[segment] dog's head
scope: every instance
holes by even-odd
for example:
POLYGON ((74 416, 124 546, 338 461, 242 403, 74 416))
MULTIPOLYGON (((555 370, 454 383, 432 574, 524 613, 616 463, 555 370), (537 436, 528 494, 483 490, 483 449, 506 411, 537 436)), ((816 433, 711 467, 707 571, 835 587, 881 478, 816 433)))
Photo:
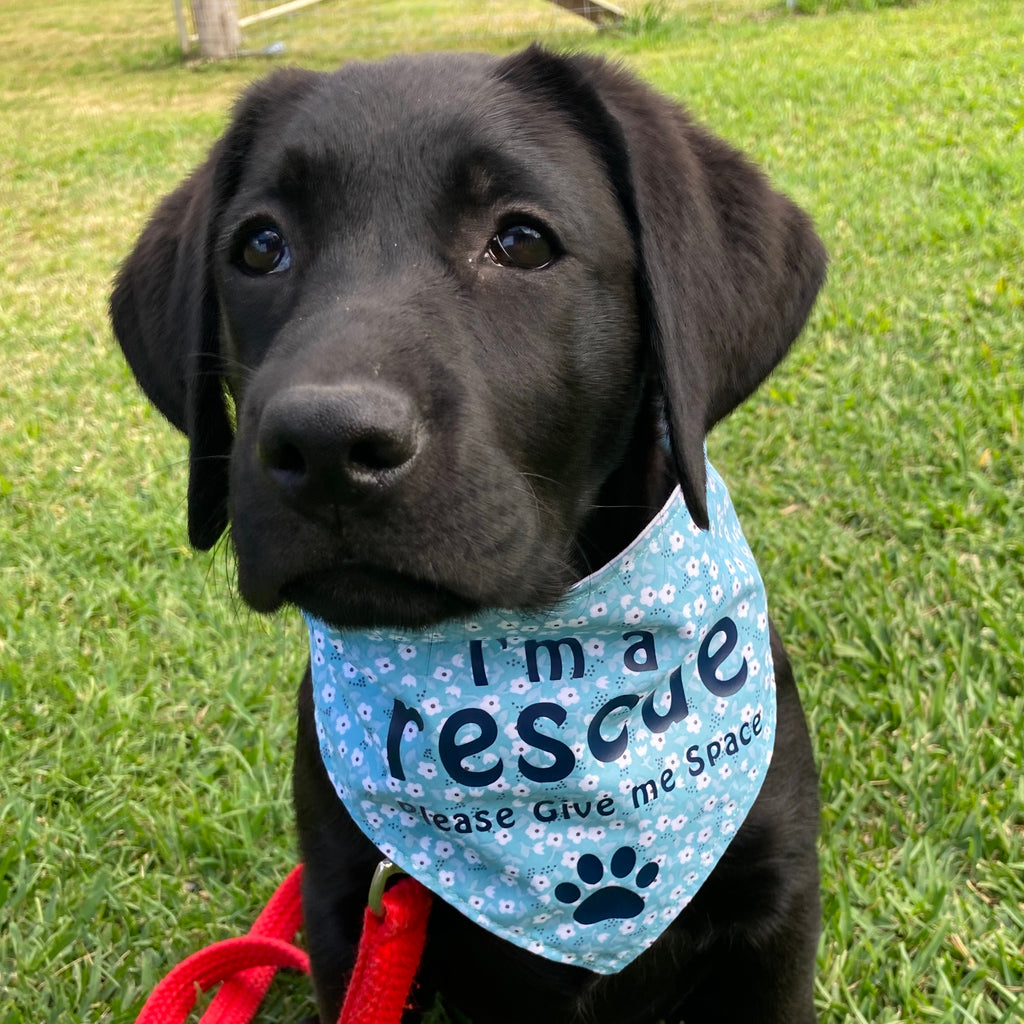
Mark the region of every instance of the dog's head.
POLYGON ((738 153, 629 74, 592 57, 558 57, 533 48, 509 59, 447 55, 348 65, 334 74, 280 71, 248 90, 206 162, 161 204, 118 276, 111 307, 115 332, 143 389, 190 441, 189 530, 193 545, 210 548, 231 520, 242 596, 260 611, 291 601, 341 625, 423 622, 483 606, 535 605, 555 598, 590 559, 614 553, 665 496, 656 480, 660 430, 667 425, 671 462, 695 521, 706 524, 703 442, 708 429, 748 396, 780 361, 801 329, 824 275, 825 254, 808 218, 738 153))

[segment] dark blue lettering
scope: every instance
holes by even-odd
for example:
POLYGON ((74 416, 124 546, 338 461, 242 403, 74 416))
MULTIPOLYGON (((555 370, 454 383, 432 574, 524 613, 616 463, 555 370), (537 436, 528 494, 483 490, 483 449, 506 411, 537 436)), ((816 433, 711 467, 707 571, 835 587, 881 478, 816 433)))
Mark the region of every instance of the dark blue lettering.
POLYGON ((386 753, 389 771, 392 777, 400 781, 404 781, 406 777, 401 763, 400 744, 407 724, 414 724, 420 732, 424 729, 424 723, 422 717, 416 710, 410 708, 396 698, 393 705, 386 746, 386 753))
POLYGON ((527 760, 525 756, 519 756, 518 763, 520 772, 531 781, 543 783, 560 781, 571 773, 575 765, 575 757, 570 747, 562 741, 539 732, 536 727, 537 719, 547 719, 560 727, 568 716, 565 708, 552 702, 543 702, 525 707, 517 718, 517 730, 521 739, 534 748, 552 756, 554 762, 541 768, 527 760))
POLYGON ((486 670, 482 655, 482 641, 478 639, 469 641, 471 667, 472 675, 475 686, 487 686, 489 682, 487 677, 486 670))
POLYGON ((745 657, 738 672, 730 679, 724 680, 718 679, 717 672, 720 665, 729 658, 738 645, 738 629, 731 618, 723 617, 714 624, 700 646, 697 662, 699 675, 706 688, 714 695, 723 698, 732 696, 742 688, 746 681, 748 673, 748 667, 745 657), (713 655, 709 654, 711 640, 721 633, 725 635, 723 642, 713 655))
POLYGON ((556 640, 527 640, 524 646, 529 681, 540 682, 540 677, 537 662, 537 649, 542 647, 548 652, 550 672, 549 677, 550 681, 557 681, 562 679, 563 666, 561 652, 561 646, 566 645, 573 656, 573 670, 570 678, 580 678, 584 675, 585 661, 582 645, 579 640, 573 637, 567 637, 556 640))
POLYGON ((492 716, 481 708, 466 708, 454 712, 444 723, 438 741, 438 750, 443 766, 450 777, 459 784, 474 787, 485 787, 496 781, 503 771, 503 763, 500 758, 488 769, 473 770, 464 766, 464 760, 488 749, 497 738, 498 728, 492 716), (476 726, 479 730, 479 735, 462 742, 458 741, 457 734, 464 726, 476 726))
POLYGON ((652 779, 646 781, 639 786, 634 786, 632 790, 632 799, 634 808, 638 808, 639 804, 639 796, 643 796, 643 801, 645 805, 658 796, 658 790, 655 781, 652 779))
POLYGON ((606 718, 618 708, 632 709, 638 702, 640 698, 634 694, 626 694, 607 701, 595 714, 588 729, 588 744, 591 751, 598 760, 607 763, 617 760, 625 751, 628 741, 628 732, 625 723, 614 740, 606 740, 601 734, 601 728, 606 718))
POLYGON ((641 638, 628 647, 623 656, 624 666, 634 672, 655 671, 658 667, 653 634, 648 631, 636 631, 624 634, 622 639, 627 641, 636 637, 641 638), (644 655, 644 660, 638 661, 637 656, 641 651, 644 655))
POLYGON ((658 734, 663 733, 674 724, 688 717, 689 713, 688 705, 681 679, 681 668, 676 668, 670 675, 670 706, 664 715, 658 714, 655 710, 655 691, 651 692, 645 700, 642 706, 642 714, 643 720, 652 733, 658 734))

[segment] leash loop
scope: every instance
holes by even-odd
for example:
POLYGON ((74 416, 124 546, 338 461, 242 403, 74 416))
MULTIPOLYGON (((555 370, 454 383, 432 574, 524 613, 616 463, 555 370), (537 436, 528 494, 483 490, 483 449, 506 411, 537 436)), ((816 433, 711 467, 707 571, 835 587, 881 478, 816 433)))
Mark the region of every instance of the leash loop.
POLYGON ((404 871, 389 859, 383 859, 377 864, 371 883, 368 896, 368 907, 376 918, 380 918, 384 916, 383 898, 387 883, 391 878, 397 875, 405 875, 404 871))

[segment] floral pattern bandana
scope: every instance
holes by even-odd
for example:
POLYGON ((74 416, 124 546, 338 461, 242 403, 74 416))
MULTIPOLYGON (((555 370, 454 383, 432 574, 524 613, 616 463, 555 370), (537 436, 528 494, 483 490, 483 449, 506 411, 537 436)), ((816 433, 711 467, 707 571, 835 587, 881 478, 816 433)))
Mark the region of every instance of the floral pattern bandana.
POLYGON ((308 615, 316 722, 323 761, 333 786, 356 823, 384 855, 475 922, 533 953, 603 973, 616 973, 653 943, 706 881, 754 803, 771 760, 776 724, 775 684, 764 587, 723 482, 708 465, 709 530, 696 527, 677 488, 645 530, 610 564, 571 587, 558 606, 543 613, 497 610, 419 630, 345 631, 308 615))

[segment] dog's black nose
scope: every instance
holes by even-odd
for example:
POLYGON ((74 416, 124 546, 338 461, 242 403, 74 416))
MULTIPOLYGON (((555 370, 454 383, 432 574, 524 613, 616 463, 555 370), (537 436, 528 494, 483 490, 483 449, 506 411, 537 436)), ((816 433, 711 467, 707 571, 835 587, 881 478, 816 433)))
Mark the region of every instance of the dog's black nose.
POLYGON ((377 496, 384 496, 416 459, 423 429, 412 400, 402 390, 375 381, 331 386, 307 385, 290 387, 273 395, 263 410, 258 428, 257 452, 264 471, 288 503, 306 514, 333 514, 335 509, 377 496))

